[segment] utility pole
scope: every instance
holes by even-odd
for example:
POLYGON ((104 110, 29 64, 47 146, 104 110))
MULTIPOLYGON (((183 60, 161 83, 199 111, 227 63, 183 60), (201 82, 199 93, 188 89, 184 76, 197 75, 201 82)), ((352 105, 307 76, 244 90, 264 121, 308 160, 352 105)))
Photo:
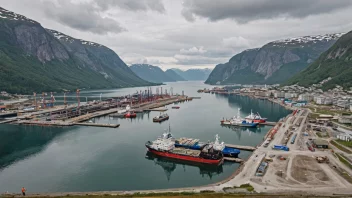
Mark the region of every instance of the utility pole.
POLYGON ((80 116, 80 91, 78 88, 76 92, 76 96, 78 103, 77 109, 76 112, 77 110, 76 114, 77 112, 80 116))
POLYGON ((37 93, 33 92, 34 98, 34 103, 36 112, 37 110, 37 105, 36 94, 37 93))

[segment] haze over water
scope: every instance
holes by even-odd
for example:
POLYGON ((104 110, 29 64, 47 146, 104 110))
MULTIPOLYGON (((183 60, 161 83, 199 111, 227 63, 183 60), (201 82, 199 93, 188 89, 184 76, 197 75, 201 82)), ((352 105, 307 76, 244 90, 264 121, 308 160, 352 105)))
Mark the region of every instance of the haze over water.
MULTIPOLYGON (((0 125, 0 193, 7 192, 19 192, 22 186, 26 187, 29 193, 36 192, 91 191, 155 189, 197 186, 218 182, 228 177, 238 168, 239 164, 227 163, 218 168, 188 164, 152 157, 146 157, 145 141, 157 139, 170 124, 173 137, 188 137, 197 138, 203 141, 214 140, 215 134, 219 134, 221 140, 227 143, 256 146, 271 127, 266 126, 255 129, 245 129, 222 127, 219 121, 224 117, 230 118, 236 114, 239 106, 243 117, 249 114, 251 109, 272 121, 276 121, 291 112, 282 107, 268 101, 258 100, 240 96, 223 96, 211 94, 199 94, 196 90, 211 87, 200 82, 178 82, 166 84, 163 89, 173 87, 173 92, 181 94, 183 89, 185 95, 203 97, 192 101, 178 104, 181 108, 177 110, 170 107, 167 112, 171 119, 160 124, 152 122, 152 118, 160 113, 152 112, 138 115, 137 119, 111 119, 107 117, 96 118, 94 121, 98 123, 121 123, 118 129, 109 128, 81 127, 57 128, 28 126, 0 125)), ((131 94, 139 90, 145 90, 145 88, 125 88, 127 89, 86 91, 81 94, 91 100, 89 96, 98 97, 102 92, 104 97, 110 97, 131 94)), ((241 151, 240 158, 247 158, 251 152, 241 151)))

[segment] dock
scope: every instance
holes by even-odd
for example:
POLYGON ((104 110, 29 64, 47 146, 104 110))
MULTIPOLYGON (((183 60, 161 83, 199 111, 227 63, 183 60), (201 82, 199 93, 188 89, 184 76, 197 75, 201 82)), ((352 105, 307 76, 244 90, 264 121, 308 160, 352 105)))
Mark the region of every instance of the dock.
POLYGON ((259 123, 259 125, 265 125, 270 126, 274 126, 278 123, 276 122, 267 122, 263 123, 259 123))
POLYGON ((256 148, 251 146, 233 145, 235 144, 225 144, 226 147, 233 148, 241 150, 249 151, 253 151, 257 149, 256 148))
POLYGON ((88 126, 101 127, 116 128, 120 126, 120 124, 111 124, 95 123, 75 123, 74 125, 84 126, 88 126))
POLYGON ((147 109, 144 111, 158 111, 163 112, 168 110, 169 109, 162 107, 158 107, 160 108, 147 109))
POLYGON ((244 160, 240 158, 225 157, 224 156, 224 160, 227 161, 238 163, 240 163, 244 162, 244 160))

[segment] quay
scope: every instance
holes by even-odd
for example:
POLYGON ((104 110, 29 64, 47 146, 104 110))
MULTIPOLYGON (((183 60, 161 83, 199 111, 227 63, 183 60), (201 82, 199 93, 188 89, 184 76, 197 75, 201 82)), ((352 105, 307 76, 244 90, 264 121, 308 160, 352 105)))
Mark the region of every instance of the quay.
POLYGON ((101 127, 116 128, 120 126, 120 124, 111 124, 95 123, 75 123, 74 125, 84 126, 88 126, 101 127))
POLYGON ((89 123, 82 123, 93 118, 109 115, 116 116, 122 116, 117 114, 120 110, 124 110, 124 105, 130 104, 132 109, 134 109, 139 112, 148 111, 166 111, 165 105, 188 101, 192 101, 193 97, 181 96, 159 95, 141 100, 137 101, 132 99, 129 101, 119 101, 112 99, 90 103, 80 106, 80 102, 78 105, 70 105, 66 106, 64 105, 56 106, 53 108, 46 108, 33 112, 24 112, 20 111, 4 113, 0 114, 2 117, 17 116, 7 120, 1 120, 0 124, 10 123, 11 124, 45 126, 65 126, 82 125, 86 126, 109 127, 115 128, 120 125, 112 125, 89 123))
POLYGON ((236 145, 232 144, 225 144, 226 147, 233 148, 241 150, 250 151, 255 151, 256 149, 255 147, 249 146, 236 145))
POLYGON ((264 123, 259 123, 259 125, 263 125, 274 126, 278 123, 276 122, 266 122, 264 123))
POLYGON ((244 160, 240 158, 234 158, 228 157, 224 157, 224 160, 227 161, 238 163, 240 163, 244 162, 244 160))

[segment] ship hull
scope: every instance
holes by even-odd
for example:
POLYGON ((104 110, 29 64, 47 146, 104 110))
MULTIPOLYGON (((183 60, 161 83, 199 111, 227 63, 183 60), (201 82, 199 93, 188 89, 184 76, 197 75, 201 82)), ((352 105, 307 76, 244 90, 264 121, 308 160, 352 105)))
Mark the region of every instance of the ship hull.
POLYGON ((153 118, 153 122, 162 122, 169 119, 169 116, 162 118, 153 118))
POLYGON ((223 158, 216 160, 207 159, 195 157, 183 155, 175 154, 174 153, 158 151, 147 147, 149 152, 150 152, 156 155, 173 159, 175 159, 192 162, 200 163, 204 164, 221 165, 223 162, 223 158))
POLYGON ((266 121, 266 119, 247 119, 249 118, 245 119, 251 122, 258 123, 265 123, 266 121))
POLYGON ((232 123, 233 126, 245 127, 250 128, 256 128, 258 124, 259 123, 242 123, 236 124, 238 123, 232 123))

